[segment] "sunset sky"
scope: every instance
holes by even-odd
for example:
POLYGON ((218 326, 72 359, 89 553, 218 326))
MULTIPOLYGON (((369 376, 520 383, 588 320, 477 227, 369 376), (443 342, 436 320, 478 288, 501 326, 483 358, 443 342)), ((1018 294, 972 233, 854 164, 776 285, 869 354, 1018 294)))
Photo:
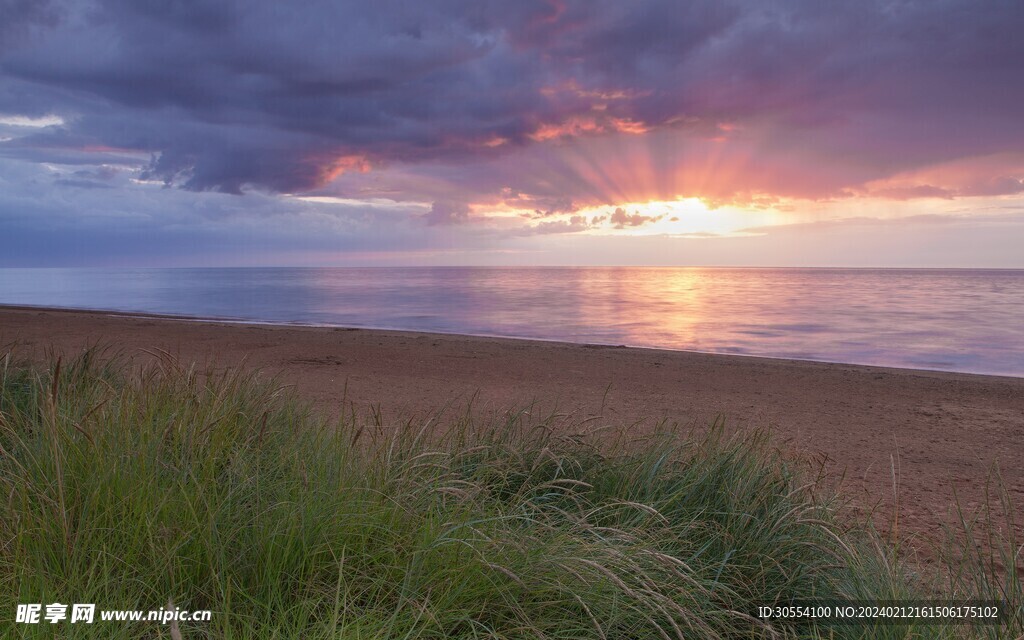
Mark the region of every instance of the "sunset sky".
POLYGON ((1024 267, 1024 3, 1017 1, 752 1, 452 0, 407 2, 141 1, 58 2, 3 0, 0 19, 0 266, 101 266, 577 264, 1024 267))

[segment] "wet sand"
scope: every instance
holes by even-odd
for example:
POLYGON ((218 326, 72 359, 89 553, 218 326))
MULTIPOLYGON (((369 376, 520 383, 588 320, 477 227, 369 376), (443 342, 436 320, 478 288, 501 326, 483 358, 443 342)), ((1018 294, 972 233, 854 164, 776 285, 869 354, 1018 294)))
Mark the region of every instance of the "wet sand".
POLYGON ((96 342, 112 345, 143 358, 145 349, 161 348, 185 360, 233 367, 243 362, 277 376, 322 408, 335 412, 344 398, 359 410, 378 405, 386 416, 426 415, 448 404, 484 411, 521 407, 534 401, 542 411, 553 407, 586 415, 602 414, 607 422, 640 430, 662 418, 701 426, 721 415, 736 429, 770 427, 780 446, 822 462, 833 479, 841 478, 846 495, 863 507, 875 505, 883 526, 894 504, 894 466, 897 471, 901 533, 934 535, 942 523, 951 522, 954 488, 963 506, 973 509, 984 500, 986 479, 996 463, 1018 507, 1024 502, 1024 379, 712 354, 477 337, 356 329, 253 325, 35 308, 0 307, 0 346, 17 342, 19 354, 36 358, 51 346, 69 355, 96 342))

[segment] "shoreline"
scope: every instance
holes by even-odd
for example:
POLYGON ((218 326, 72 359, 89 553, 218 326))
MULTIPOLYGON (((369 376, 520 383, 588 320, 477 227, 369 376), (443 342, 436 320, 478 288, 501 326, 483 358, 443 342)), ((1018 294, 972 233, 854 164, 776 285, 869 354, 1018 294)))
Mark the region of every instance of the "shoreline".
POLYGON ((997 464, 1009 493, 1019 504, 1024 498, 1024 467, 1019 450, 1024 439, 1024 378, 712 353, 464 335, 301 325, 265 324, 98 310, 91 311, 0 305, 0 343, 32 359, 49 347, 68 353, 92 344, 110 344, 132 357, 146 357, 144 349, 161 348, 187 362, 212 363, 219 367, 252 366, 278 378, 316 406, 327 411, 378 408, 388 420, 399 416, 424 417, 440 410, 498 411, 523 407, 588 415, 602 414, 602 423, 641 431, 662 418, 699 428, 720 417, 734 429, 770 429, 776 445, 817 461, 833 480, 841 478, 845 494, 866 510, 877 505, 879 517, 891 514, 894 502, 900 505, 900 531, 932 536, 940 525, 950 523, 955 491, 968 511, 984 503, 987 477, 997 464), (898 495, 892 494, 895 469, 898 495))
POLYGON ((1024 381, 1024 376, 949 370, 893 366, 818 359, 799 358, 743 353, 734 353, 595 342, 576 342, 553 338, 417 330, 382 327, 257 320, 229 317, 203 316, 94 308, 85 308, 6 304, 0 303, 0 312, 11 311, 44 312, 99 315, 104 316, 173 321, 214 325, 271 327, 332 330, 355 330, 414 336, 430 336, 493 340, 598 348, 628 349, 672 354, 676 353, 771 361, 780 363, 832 365, 865 369, 885 372, 959 377, 963 376, 1024 381))

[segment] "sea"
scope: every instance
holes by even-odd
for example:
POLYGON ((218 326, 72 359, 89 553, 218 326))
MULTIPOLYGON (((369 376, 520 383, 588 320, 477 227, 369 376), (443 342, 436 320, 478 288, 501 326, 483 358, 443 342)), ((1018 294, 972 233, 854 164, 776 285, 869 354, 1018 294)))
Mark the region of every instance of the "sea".
MULTIPOLYGON (((1014 376, 1024 376, 1024 270, 589 267, 581 268, 540 268, 421 267, 415 268, 101 268, 0 269, 0 304, 135 312, 260 323, 373 328, 562 341, 1014 376)), ((5 335, 0 324, 0 341, 16 337, 5 335)))

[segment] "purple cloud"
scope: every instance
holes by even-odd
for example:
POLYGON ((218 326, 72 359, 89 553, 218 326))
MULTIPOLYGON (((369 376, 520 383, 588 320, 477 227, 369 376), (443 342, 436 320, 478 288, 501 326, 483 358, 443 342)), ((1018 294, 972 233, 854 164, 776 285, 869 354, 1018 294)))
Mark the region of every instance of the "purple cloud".
MULTIPOLYGON (((834 197, 892 175, 937 163, 1024 149, 1023 85, 1024 13, 1015 2, 945 1, 786 2, 646 0, 632 4, 604 0, 444 0, 440 2, 308 3, 298 12, 269 1, 164 3, 98 0, 9 4, 0 36, 0 113, 61 115, 66 124, 0 143, 0 154, 21 158, 68 158, 99 148, 152 155, 144 177, 191 190, 309 192, 334 183, 347 196, 388 188, 399 199, 490 201, 547 212, 567 212, 583 203, 614 203, 624 197, 699 195, 720 202, 748 202, 765 193, 797 197, 834 197), (589 154, 610 138, 612 147, 642 146, 652 167, 630 184, 613 184, 615 153, 558 164, 559 153, 589 154), (534 170, 514 166, 513 158, 527 158, 534 170)), ((988 188, 957 194, 1014 192, 1022 176, 995 168, 988 188)), ((948 184, 892 186, 891 197, 941 194, 948 184)))
POLYGON ((469 216, 470 212, 468 204, 461 202, 434 202, 429 212, 423 215, 424 220, 431 226, 442 225, 461 224, 469 221, 469 216))

